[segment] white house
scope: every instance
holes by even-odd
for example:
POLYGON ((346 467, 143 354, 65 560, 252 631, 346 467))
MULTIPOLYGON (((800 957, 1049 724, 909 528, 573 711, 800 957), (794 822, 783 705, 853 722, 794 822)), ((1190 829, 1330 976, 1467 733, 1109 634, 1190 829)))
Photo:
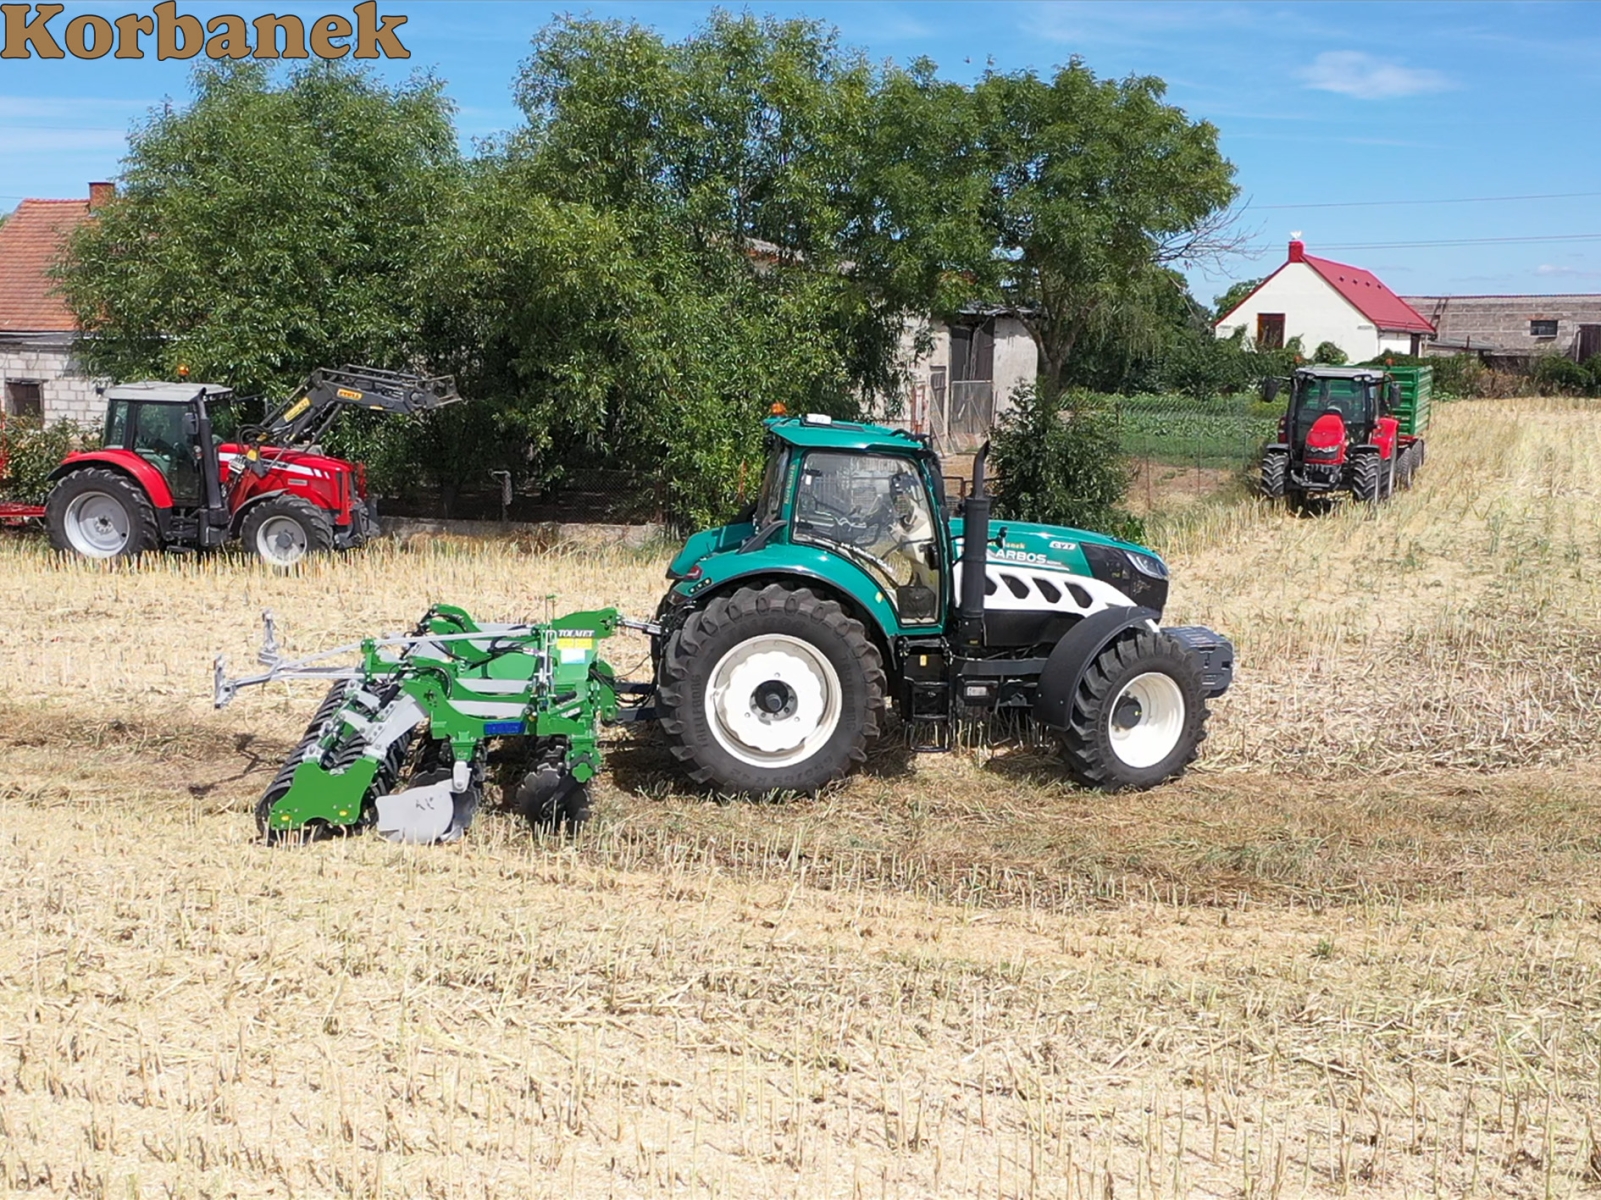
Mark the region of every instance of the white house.
POLYGON ((1416 355, 1423 340, 1432 337, 1435 330, 1428 320, 1369 271, 1307 254, 1300 239, 1289 241, 1287 261, 1215 324, 1217 337, 1226 338, 1243 329, 1248 340, 1259 349, 1280 349, 1290 338, 1299 337, 1308 357, 1323 342, 1335 343, 1354 363, 1371 359, 1385 352, 1416 355))

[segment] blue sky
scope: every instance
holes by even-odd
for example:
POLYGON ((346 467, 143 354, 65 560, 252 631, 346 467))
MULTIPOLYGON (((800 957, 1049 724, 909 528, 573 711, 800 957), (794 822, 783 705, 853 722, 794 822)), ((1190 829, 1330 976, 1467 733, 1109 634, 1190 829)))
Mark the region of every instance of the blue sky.
MULTIPOLYGON (((1191 275, 1197 297, 1207 301, 1233 279, 1263 275, 1281 262, 1289 233, 1303 231, 1309 251, 1368 267, 1401 293, 1601 292, 1601 5, 1556 3, 972 3, 884 0, 829 2, 751 4, 752 12, 822 18, 875 60, 932 57, 950 79, 970 80, 991 63, 999 70, 1048 69, 1076 54, 1100 75, 1154 74, 1168 80, 1170 100, 1217 125, 1242 190, 1242 224, 1255 253, 1191 275)), ((24 196, 81 197, 89 180, 115 177, 128 125, 153 105, 186 98, 189 64, 156 61, 152 49, 143 61, 0 60, 0 211, 24 196)), ((700 3, 600 3, 564 6, 515 1, 380 0, 380 11, 410 17, 400 35, 414 55, 410 62, 380 64, 391 77, 426 67, 446 82, 464 139, 492 134, 518 123, 510 86, 533 33, 557 11, 636 19, 675 39, 692 31, 713 6, 700 3)), ((350 3, 185 3, 178 7, 203 19, 226 11, 244 14, 350 12, 350 3)), ((80 13, 150 12, 150 3, 70 4, 53 29, 80 13)))

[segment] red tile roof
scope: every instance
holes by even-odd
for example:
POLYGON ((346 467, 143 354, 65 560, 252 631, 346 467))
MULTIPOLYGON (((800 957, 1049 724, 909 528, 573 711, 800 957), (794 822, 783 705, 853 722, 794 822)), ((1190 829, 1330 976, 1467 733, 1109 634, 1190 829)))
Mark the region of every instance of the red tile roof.
POLYGON ((1435 328, 1415 309, 1368 271, 1307 254, 1303 260, 1381 331, 1400 331, 1432 334, 1435 328))
POLYGON ((1303 241, 1290 240, 1287 260, 1215 322, 1215 326, 1223 324, 1281 272, 1294 263, 1304 263, 1312 269, 1381 331, 1401 331, 1432 334, 1436 332, 1434 326, 1406 301, 1391 291, 1373 274, 1363 269, 1306 254, 1303 241))
POLYGON ((60 297, 53 294, 56 283, 47 274, 59 256, 71 231, 90 217, 88 200, 24 199, 0 227, 0 332, 69 332, 76 329, 76 322, 60 297))

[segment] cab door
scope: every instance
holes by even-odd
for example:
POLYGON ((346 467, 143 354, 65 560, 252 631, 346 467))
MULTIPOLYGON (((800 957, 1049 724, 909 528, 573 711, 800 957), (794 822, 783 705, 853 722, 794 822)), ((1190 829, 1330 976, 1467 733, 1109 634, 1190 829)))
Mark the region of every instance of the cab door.
POLYGON ((923 474, 913 460, 892 455, 878 455, 849 451, 815 450, 807 453, 802 465, 792 512, 792 540, 824 546, 861 567, 887 595, 902 626, 938 626, 942 621, 947 579, 944 570, 945 554, 940 535, 943 525, 932 506, 923 474))
POLYGON ((200 448, 195 420, 187 405, 145 402, 130 405, 131 449, 162 473, 172 494, 175 507, 195 507, 201 503, 200 448))

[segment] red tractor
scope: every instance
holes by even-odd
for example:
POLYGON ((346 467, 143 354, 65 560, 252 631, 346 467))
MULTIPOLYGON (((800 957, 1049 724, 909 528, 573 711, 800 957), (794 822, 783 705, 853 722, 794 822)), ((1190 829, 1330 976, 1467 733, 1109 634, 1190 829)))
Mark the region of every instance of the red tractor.
POLYGON ((236 537, 272 566, 289 567, 310 553, 355 547, 378 533, 374 501, 368 498, 363 465, 322 454, 315 441, 347 405, 399 414, 425 411, 460 399, 449 377, 429 378, 349 366, 315 371, 262 425, 239 425, 231 388, 190 382, 142 382, 109 387, 102 447, 69 455, 51 475, 54 485, 43 508, 23 515, 43 516, 54 548, 94 558, 132 557, 159 548, 196 549, 218 546, 236 537))
POLYGON ((1411 369, 1403 383, 1398 372, 1381 368, 1312 365, 1297 369, 1292 377, 1290 402, 1280 425, 1278 441, 1266 447, 1261 466, 1261 495, 1272 500, 1283 498, 1301 502, 1347 493, 1359 501, 1375 502, 1389 497, 1397 487, 1407 487, 1423 460, 1430 373, 1427 368, 1411 369))

